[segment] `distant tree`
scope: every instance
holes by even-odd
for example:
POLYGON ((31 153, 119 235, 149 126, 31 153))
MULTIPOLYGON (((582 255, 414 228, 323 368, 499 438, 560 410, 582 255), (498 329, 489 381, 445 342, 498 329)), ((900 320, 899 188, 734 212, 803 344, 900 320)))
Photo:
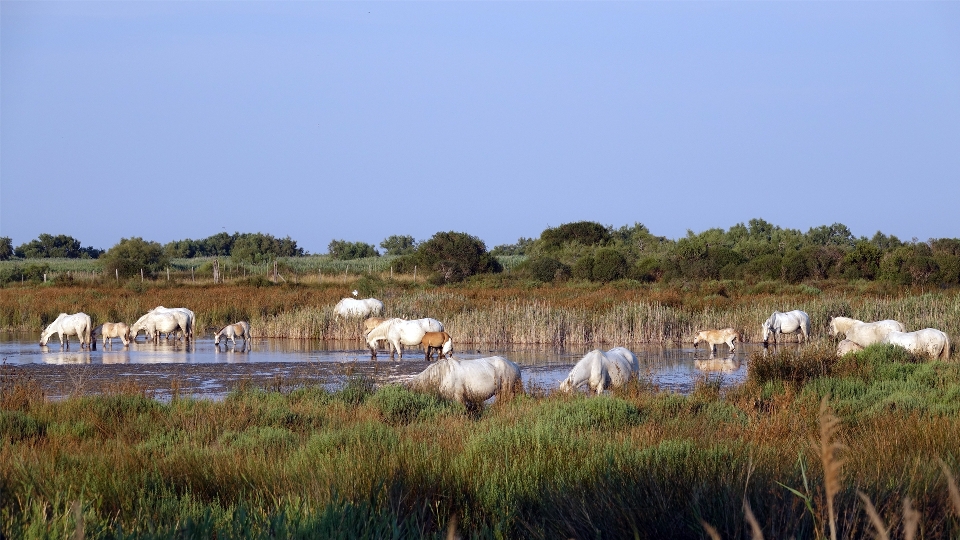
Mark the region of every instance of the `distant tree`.
POLYGON ((168 257, 173 258, 191 258, 197 256, 200 251, 200 247, 197 241, 189 239, 171 241, 164 245, 164 250, 168 257))
POLYGON ((116 269, 121 277, 131 277, 139 274, 141 268, 148 276, 158 272, 168 265, 169 260, 162 245, 156 242, 148 242, 139 237, 129 238, 124 238, 117 244, 108 250, 101 258, 106 272, 111 275, 116 269))
POLYGON ((502 271, 502 267, 493 256, 489 254, 483 241, 476 237, 465 233, 449 231, 437 233, 430 239, 420 244, 417 248, 415 255, 416 262, 434 273, 433 280, 436 283, 458 282, 474 274, 502 271))
POLYGON ((843 257, 841 264, 843 275, 848 279, 865 279, 872 280, 877 277, 880 269, 880 265, 883 254, 881 249, 872 239, 870 242, 862 241, 857 242, 852 249, 847 252, 843 257))
POLYGON ((221 232, 211 236, 199 242, 200 246, 200 251, 199 255, 204 256, 229 256, 231 252, 233 244, 237 235, 231 235, 225 232, 221 232))
POLYGON ((67 235, 59 235, 55 236, 43 233, 36 239, 18 246, 14 251, 17 256, 23 258, 97 258, 103 251, 90 247, 82 248, 79 240, 67 235))
POLYGON ((611 233, 607 228, 597 222, 581 221, 564 224, 558 227, 545 229, 541 234, 540 241, 544 249, 559 249, 563 244, 574 243, 589 246, 601 245, 611 239, 611 233))
POLYGON ((492 249, 490 253, 495 256, 503 256, 526 255, 528 249, 534 244, 534 239, 530 238, 520 237, 516 243, 512 244, 504 244, 496 246, 492 249))
POLYGON ((281 239, 276 238, 269 234, 257 233, 245 233, 237 235, 231 247, 231 258, 239 262, 244 261, 256 263, 266 262, 281 257, 289 257, 300 256, 304 255, 304 250, 298 247, 296 242, 288 237, 281 239))
POLYGON ((14 250, 12 244, 12 239, 9 237, 0 237, 0 260, 7 260, 11 258, 14 254, 14 250))
POLYGON ((902 246, 903 242, 893 235, 888 236, 879 231, 878 230, 869 242, 880 249, 886 251, 902 246))
POLYGON ((416 248, 416 242, 413 236, 405 235, 393 235, 380 242, 380 247, 384 249, 386 255, 405 255, 413 253, 416 248))
POLYGON ((332 240, 328 246, 328 252, 332 258, 339 260, 349 260, 362 258, 380 256, 373 245, 362 242, 350 242, 342 240, 332 240))
POLYGON ((840 223, 835 223, 829 226, 821 226, 809 229, 806 235, 808 241, 813 245, 828 246, 837 246, 852 247, 856 240, 848 227, 840 223))

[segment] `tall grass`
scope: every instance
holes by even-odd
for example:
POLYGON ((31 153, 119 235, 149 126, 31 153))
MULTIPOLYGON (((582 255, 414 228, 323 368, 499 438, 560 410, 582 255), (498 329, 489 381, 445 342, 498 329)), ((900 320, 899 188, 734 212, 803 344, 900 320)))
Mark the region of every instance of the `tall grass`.
POLYGON ((97 322, 132 321, 156 305, 189 307, 197 313, 199 328, 212 328, 240 320, 250 320, 255 336, 349 340, 360 338, 360 323, 335 319, 332 306, 356 287, 365 296, 375 296, 385 301, 386 315, 409 318, 430 317, 440 319, 458 342, 501 344, 547 344, 562 346, 689 342, 698 329, 730 326, 740 331, 746 341, 760 341, 762 323, 773 310, 802 309, 811 314, 814 337, 825 338, 830 316, 843 315, 868 320, 892 318, 902 321, 910 329, 936 327, 954 336, 960 335, 960 295, 951 291, 901 296, 871 296, 852 291, 839 291, 828 295, 803 293, 800 288, 774 293, 742 294, 716 304, 698 290, 580 286, 529 288, 491 283, 480 286, 428 288, 424 285, 371 276, 351 277, 334 276, 316 285, 275 285, 259 281, 197 286, 189 284, 160 282, 143 287, 136 280, 125 286, 97 285, 11 287, 0 289, 0 329, 38 331, 62 312, 85 311, 97 322))

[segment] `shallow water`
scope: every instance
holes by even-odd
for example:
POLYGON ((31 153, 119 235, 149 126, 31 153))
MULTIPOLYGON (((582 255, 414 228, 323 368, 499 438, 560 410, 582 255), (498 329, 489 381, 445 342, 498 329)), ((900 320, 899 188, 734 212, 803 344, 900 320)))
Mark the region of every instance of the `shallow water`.
MULTIPOLYGON (((422 351, 410 350, 403 360, 391 360, 382 350, 375 362, 361 342, 341 342, 310 340, 255 339, 246 350, 241 339, 237 347, 222 343, 218 349, 208 337, 186 347, 182 342, 145 343, 142 339, 126 347, 119 343, 105 349, 101 343, 93 351, 81 350, 76 340, 65 350, 54 340, 46 348, 38 345, 36 335, 0 333, 0 357, 5 365, 3 374, 29 378, 38 382, 49 396, 57 398, 75 393, 97 392, 131 382, 163 399, 175 394, 218 399, 238 385, 248 384, 263 387, 284 389, 303 384, 320 384, 335 390, 351 375, 366 375, 379 384, 403 381, 426 367, 422 351)), ((719 353, 713 360, 706 349, 652 345, 632 347, 640 361, 642 378, 661 389, 688 394, 700 378, 719 379, 723 387, 739 384, 746 377, 749 354, 760 346, 745 343, 734 355, 726 354, 725 346, 719 347, 719 353)), ((590 348, 560 350, 547 347, 494 348, 474 345, 457 347, 456 356, 466 359, 497 355, 505 357, 520 365, 525 385, 549 392, 556 389, 572 367, 590 348)))

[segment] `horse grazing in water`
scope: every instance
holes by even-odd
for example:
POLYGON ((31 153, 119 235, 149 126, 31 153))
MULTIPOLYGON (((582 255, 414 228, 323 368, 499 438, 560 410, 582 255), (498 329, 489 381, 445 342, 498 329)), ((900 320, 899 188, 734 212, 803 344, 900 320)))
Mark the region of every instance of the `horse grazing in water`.
POLYGON ((336 304, 334 310, 336 317, 353 318, 365 318, 374 315, 381 315, 384 308, 383 302, 373 298, 362 299, 344 298, 336 304))
POLYGON ((70 335, 76 335, 80 341, 82 348, 89 347, 91 343, 92 321, 90 316, 82 312, 70 315, 62 313, 49 325, 42 332, 39 344, 45 347, 49 339, 54 333, 58 334, 61 343, 61 347, 68 347, 70 335))
POLYGON ((187 335, 187 329, 182 325, 183 317, 179 317, 172 313, 156 312, 151 311, 144 315, 133 324, 130 328, 131 339, 135 341, 140 331, 144 331, 148 340, 152 339, 155 343, 159 341, 159 335, 162 333, 169 334, 176 331, 182 331, 184 335, 187 335))
POLYGON ((846 339, 862 347, 866 347, 875 343, 882 343, 887 335, 891 332, 905 332, 904 324, 894 320, 885 320, 867 323, 859 320, 845 317, 833 317, 830 321, 830 335, 836 337, 843 334, 846 339))
POLYGON ((405 383, 408 388, 416 391, 436 393, 445 399, 457 401, 471 409, 478 408, 489 398, 496 396, 498 401, 503 398, 523 391, 519 366, 503 357, 495 356, 480 359, 464 360, 452 357, 440 360, 430 365, 422 372, 405 383))
POLYGON ((798 310, 794 310, 789 312, 783 313, 776 311, 763 323, 763 344, 767 343, 770 335, 773 334, 775 344, 779 341, 778 336, 781 334, 787 334, 799 331, 798 338, 798 344, 801 340, 805 342, 808 341, 811 329, 809 315, 802 311, 798 310))
POLYGON ((698 332, 695 337, 693 343, 694 347, 697 348, 700 341, 704 341, 710 345, 711 354, 716 353, 716 346, 723 343, 727 344, 731 352, 735 350, 735 341, 742 341, 740 334, 732 328, 725 328, 718 330, 707 330, 698 332))
POLYGON ((225 326, 215 334, 214 340, 215 346, 219 347, 221 337, 225 339, 230 339, 234 347, 236 346, 236 338, 241 336, 244 340, 244 349, 246 349, 249 344, 251 337, 250 324, 245 321, 239 321, 239 322, 225 326))
POLYGON ((96 342, 98 335, 103 337, 104 348, 108 345, 112 346, 113 342, 113 338, 119 338, 124 346, 129 345, 130 337, 129 326, 123 322, 113 323, 107 322, 93 329, 92 334, 92 340, 96 342))
POLYGON ((854 352, 857 352, 865 348, 858 343, 848 339, 843 339, 845 340, 840 341, 837 347, 837 357, 841 357, 854 352))
POLYGON ((163 306, 158 306, 148 313, 170 314, 174 316, 183 330, 183 335, 186 340, 192 340, 194 336, 194 328, 195 316, 194 312, 186 308, 166 308, 163 306))
POLYGON ((912 332, 889 332, 883 342, 901 346, 914 354, 925 355, 935 359, 948 360, 950 356, 950 343, 948 335, 937 329, 928 328, 912 332))
POLYGON ((443 359, 448 355, 452 355, 452 339, 450 335, 445 332, 426 332, 421 340, 421 344, 424 348, 426 360, 432 360, 432 351, 436 350, 438 353, 438 360, 443 359))
POLYGON ((637 376, 639 369, 639 364, 636 356, 629 350, 623 347, 617 347, 606 352, 596 349, 587 353, 573 368, 566 379, 560 384, 560 391, 569 392, 578 388, 585 384, 589 384, 590 390, 600 394, 606 389, 620 387, 628 383, 631 378, 637 376))
POLYGON ((366 339, 371 352, 371 357, 376 358, 378 341, 385 340, 391 345, 391 360, 397 352, 402 360, 403 345, 412 346, 419 346, 428 331, 443 331, 442 324, 435 320, 427 318, 410 321, 398 318, 393 318, 385 321, 367 333, 366 339))

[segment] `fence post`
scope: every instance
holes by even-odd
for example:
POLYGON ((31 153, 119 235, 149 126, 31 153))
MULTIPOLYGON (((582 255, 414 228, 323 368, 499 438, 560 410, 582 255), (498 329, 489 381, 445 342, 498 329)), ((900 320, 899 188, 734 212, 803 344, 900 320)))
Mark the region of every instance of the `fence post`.
POLYGON ((144 280, 144 273, 142 267, 140 270, 141 282, 145 281, 144 280))
POLYGON ((417 265, 415 265, 414 274, 414 280, 416 283, 417 277, 417 265))
POLYGON ((115 269, 115 276, 117 283, 119 280, 118 269, 115 269))

